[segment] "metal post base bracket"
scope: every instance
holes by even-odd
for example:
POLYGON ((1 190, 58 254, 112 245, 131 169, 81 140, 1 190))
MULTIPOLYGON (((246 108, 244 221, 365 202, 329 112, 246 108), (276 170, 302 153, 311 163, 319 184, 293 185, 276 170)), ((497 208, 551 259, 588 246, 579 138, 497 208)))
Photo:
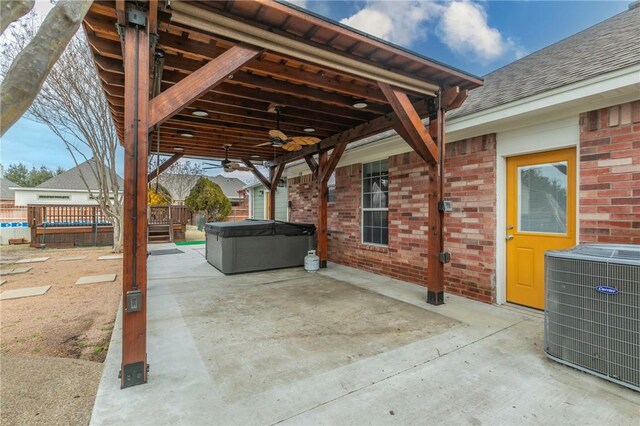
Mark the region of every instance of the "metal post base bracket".
POLYGON ((143 361, 133 363, 124 365, 122 375, 123 373, 123 378, 121 388, 125 388, 142 384, 146 383, 145 365, 143 361))
POLYGON ((436 292, 428 291, 427 294, 427 303, 432 305, 436 305, 436 306, 444 304, 444 292, 436 292))
POLYGON ((326 269, 327 267, 327 261, 325 260, 319 262, 319 265, 321 269, 326 269))

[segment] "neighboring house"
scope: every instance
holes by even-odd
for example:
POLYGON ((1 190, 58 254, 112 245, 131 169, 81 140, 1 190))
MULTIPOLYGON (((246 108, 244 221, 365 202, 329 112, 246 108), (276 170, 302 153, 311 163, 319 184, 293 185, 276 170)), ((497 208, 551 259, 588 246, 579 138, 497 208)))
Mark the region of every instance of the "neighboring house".
MULTIPOLYGON (((484 76, 484 86, 472 91, 462 107, 447 114, 445 176, 445 198, 453 203, 453 211, 445 214, 445 249, 451 253, 451 262, 445 266, 446 291, 490 303, 512 302, 541 309, 544 303, 543 260, 544 251, 569 247, 581 242, 640 244, 640 36, 640 8, 636 7, 484 76)), ((427 170, 422 160, 392 131, 355 143, 347 149, 336 169, 335 202, 328 205, 329 260, 423 285, 427 283, 427 170)), ((287 168, 291 221, 316 222, 316 189, 308 167, 302 162, 287 168)))
MULTIPOLYGON (((249 202, 249 218, 256 219, 266 219, 269 210, 268 201, 269 203, 268 191, 265 186, 258 182, 244 187, 247 193, 249 202)), ((285 183, 276 190, 276 207, 275 211, 276 215, 276 220, 284 221, 288 221, 289 217, 288 200, 287 185, 285 183)), ((315 211, 315 206, 310 206, 308 207, 315 211)))
POLYGON ((26 207, 15 207, 15 188, 19 188, 20 186, 4 177, 0 171, 0 244, 7 244, 9 239, 20 238, 28 238, 30 234, 27 221, 27 211, 26 207))
MULTIPOLYGON (((33 188, 15 188, 15 206, 40 205, 59 205, 88 206, 97 205, 96 196, 99 192, 99 183, 94 173, 95 167, 91 166, 92 159, 91 159, 48 180, 33 188)), ((122 197, 124 183, 121 177, 117 175, 117 180, 120 188, 119 193, 122 197)), ((112 193, 110 196, 114 197, 117 195, 112 193)))

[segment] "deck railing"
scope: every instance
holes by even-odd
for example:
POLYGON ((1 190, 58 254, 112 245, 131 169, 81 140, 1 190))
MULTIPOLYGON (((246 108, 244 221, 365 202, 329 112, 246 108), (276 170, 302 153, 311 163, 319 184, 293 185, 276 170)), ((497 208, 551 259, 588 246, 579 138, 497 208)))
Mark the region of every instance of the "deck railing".
POLYGON ((111 226, 110 222, 98 206, 56 205, 42 205, 34 206, 32 205, 28 207, 28 222, 30 227, 60 227, 99 226, 111 226))
POLYGON ((191 214, 186 206, 176 205, 166 206, 168 205, 163 205, 159 206, 148 206, 147 212, 148 214, 148 225, 160 225, 177 224, 186 225, 190 220, 191 214))

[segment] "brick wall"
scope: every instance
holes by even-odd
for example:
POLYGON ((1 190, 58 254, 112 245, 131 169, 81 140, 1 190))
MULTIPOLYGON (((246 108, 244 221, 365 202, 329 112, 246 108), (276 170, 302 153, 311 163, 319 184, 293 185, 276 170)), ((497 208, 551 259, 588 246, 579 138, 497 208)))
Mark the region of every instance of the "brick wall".
POLYGON ((580 114, 580 185, 579 198, 580 242, 640 244, 640 101, 633 102, 580 114))
MULTIPOLYGON (((361 244, 361 164, 340 167, 336 171, 336 201, 328 206, 329 260, 424 286, 427 282, 427 171, 424 163, 414 152, 389 157, 389 247, 383 247, 361 244)), ((495 135, 487 136, 448 144, 446 155, 446 197, 454 202, 454 211, 445 218, 446 247, 452 254, 452 262, 445 269, 447 291, 487 302, 494 301, 495 273, 495 135)), ((291 220, 316 223, 317 191, 310 175, 289 179, 289 198, 292 204, 291 220)))

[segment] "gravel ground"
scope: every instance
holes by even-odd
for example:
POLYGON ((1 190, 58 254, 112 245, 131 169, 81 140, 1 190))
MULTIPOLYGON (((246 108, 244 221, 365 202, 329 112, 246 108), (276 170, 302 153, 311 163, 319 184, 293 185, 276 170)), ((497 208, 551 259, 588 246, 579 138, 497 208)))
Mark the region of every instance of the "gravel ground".
POLYGON ((2 355, 0 375, 1 384, 0 393, 0 424, 6 425, 88 425, 102 371, 103 364, 84 360, 24 355, 6 355, 2 355))

